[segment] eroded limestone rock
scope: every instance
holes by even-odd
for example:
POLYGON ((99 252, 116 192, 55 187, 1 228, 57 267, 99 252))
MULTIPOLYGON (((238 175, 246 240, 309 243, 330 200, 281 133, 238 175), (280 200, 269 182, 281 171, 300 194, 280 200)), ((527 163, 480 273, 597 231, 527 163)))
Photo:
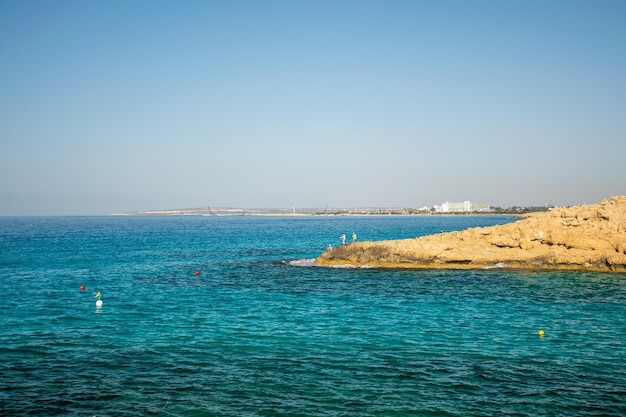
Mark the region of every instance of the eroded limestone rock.
POLYGON ((626 196, 616 196, 597 204, 554 209, 549 212, 529 214, 522 220, 504 225, 468 229, 464 231, 439 234, 410 239, 375 242, 356 242, 329 249, 316 259, 316 263, 322 265, 346 265, 400 268, 487 268, 496 266, 519 268, 609 271, 626 273, 626 196))

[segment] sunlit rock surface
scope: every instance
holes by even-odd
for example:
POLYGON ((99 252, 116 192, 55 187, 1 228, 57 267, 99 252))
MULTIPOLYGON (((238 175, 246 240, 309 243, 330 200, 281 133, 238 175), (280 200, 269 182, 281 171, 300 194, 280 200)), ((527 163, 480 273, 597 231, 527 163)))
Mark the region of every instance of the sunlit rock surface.
POLYGON ((626 272, 626 196, 616 196, 597 204, 553 209, 549 212, 528 214, 524 219, 510 224, 470 229, 409 239, 374 242, 356 242, 330 248, 317 258, 315 263, 319 265, 346 265, 397 268, 473 269, 480 268, 506 268, 580 270, 626 272))

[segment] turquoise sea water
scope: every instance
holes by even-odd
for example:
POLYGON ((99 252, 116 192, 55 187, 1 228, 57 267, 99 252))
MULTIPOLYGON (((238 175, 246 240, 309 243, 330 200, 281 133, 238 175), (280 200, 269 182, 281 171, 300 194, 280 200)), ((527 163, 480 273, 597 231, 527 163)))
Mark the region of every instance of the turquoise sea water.
POLYGON ((112 217, 0 218, 0 415, 141 416, 447 416, 626 415, 626 276, 599 273, 510 271, 501 269, 472 271, 432 271, 326 268, 310 266, 310 261, 330 245, 340 244, 339 235, 357 233, 360 240, 396 239, 512 221, 505 217, 438 217, 386 216, 382 217, 112 217), (99 310, 94 304, 99 290, 104 304, 99 310))

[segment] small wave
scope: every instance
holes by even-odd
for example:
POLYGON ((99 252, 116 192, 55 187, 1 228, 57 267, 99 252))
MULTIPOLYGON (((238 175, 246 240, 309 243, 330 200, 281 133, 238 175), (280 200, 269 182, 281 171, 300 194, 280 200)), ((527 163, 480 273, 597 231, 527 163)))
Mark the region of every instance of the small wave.
POLYGON ((503 262, 499 262, 495 264, 490 266, 485 267, 485 269, 495 269, 506 268, 506 266, 503 262))
POLYGON ((319 267, 323 268, 346 269, 372 269, 377 267, 371 266, 357 266, 349 264, 335 265, 321 265, 315 264, 315 257, 310 259, 300 259, 288 261, 282 261, 282 263, 290 266, 303 267, 319 267))
POLYGON ((288 264, 286 265, 301 267, 312 267, 317 266, 315 263, 315 258, 310 258, 305 259, 300 259, 288 261, 283 261, 283 263, 288 264))

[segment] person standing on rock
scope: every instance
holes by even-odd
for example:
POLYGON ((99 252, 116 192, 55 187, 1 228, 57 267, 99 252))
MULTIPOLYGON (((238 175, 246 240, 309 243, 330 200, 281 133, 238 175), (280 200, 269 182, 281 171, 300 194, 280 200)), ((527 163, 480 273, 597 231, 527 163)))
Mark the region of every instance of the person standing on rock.
POLYGON ((346 238, 345 232, 344 234, 342 234, 340 238, 341 238, 342 244, 345 244, 346 238))
POLYGON ((357 236, 355 232, 353 232, 352 237, 352 241, 355 242, 356 242, 357 238, 357 236))

